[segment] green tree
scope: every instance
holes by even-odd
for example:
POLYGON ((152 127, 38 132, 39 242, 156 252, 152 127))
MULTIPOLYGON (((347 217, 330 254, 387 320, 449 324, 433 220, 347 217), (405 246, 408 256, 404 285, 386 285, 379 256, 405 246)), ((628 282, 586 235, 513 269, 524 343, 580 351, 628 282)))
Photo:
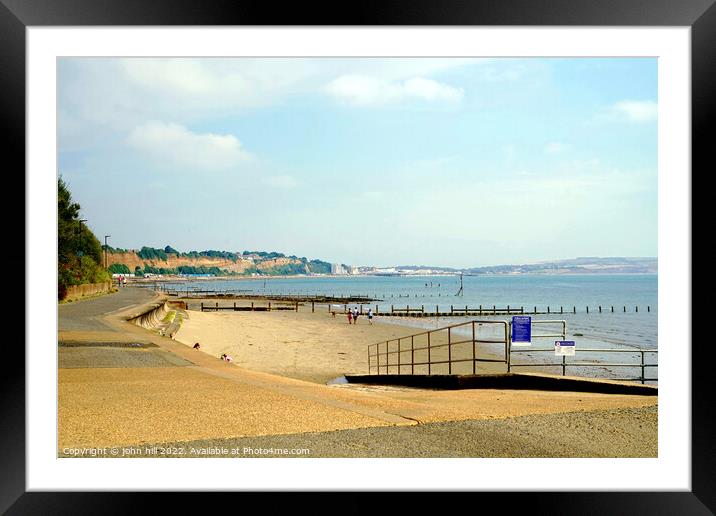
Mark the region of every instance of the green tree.
POLYGON ((58 181, 58 294, 60 299, 64 298, 68 286, 86 283, 95 283, 109 280, 110 276, 100 265, 102 258, 102 250, 100 242, 86 225, 79 221, 79 213, 81 208, 79 204, 73 201, 71 194, 64 180, 60 177, 58 181))
POLYGON ((130 270, 126 264, 116 263, 109 266, 108 271, 111 274, 130 274, 130 270))

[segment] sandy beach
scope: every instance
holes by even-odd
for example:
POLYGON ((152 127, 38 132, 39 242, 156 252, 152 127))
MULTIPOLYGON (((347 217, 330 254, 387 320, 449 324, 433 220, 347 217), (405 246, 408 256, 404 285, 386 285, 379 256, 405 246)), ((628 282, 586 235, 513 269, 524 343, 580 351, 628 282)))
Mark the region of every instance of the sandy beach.
MULTIPOLYGON (((309 306, 298 311, 246 312, 202 312, 189 309, 175 338, 188 346, 200 343, 202 351, 218 358, 224 353, 230 355, 236 365, 249 369, 321 383, 325 383, 344 374, 368 374, 368 345, 417 333, 422 330, 393 323, 383 323, 378 316, 370 325, 365 315, 359 317, 357 324, 349 324, 346 315, 337 313, 333 318, 325 308, 312 313, 309 306)), ((472 352, 471 343, 452 346, 453 358, 469 358, 472 352)), ((479 372, 505 372, 504 364, 480 363, 477 367, 479 372)), ((410 340, 401 343, 401 363, 410 361, 410 340)), ((432 360, 447 359, 447 347, 431 349, 432 360)), ((454 365, 453 372, 472 373, 472 361, 454 365)), ((502 358, 494 350, 483 347, 478 350, 479 357, 502 358)), ((431 347, 446 342, 446 335, 432 336, 431 347)), ((427 350, 414 351, 415 362, 427 359, 427 350)), ((414 348, 426 347, 426 336, 414 339, 414 348)), ((433 367, 433 372, 445 372, 446 365, 433 367)), ((415 372, 427 372, 426 366, 417 366, 415 372)), ((391 364, 398 361, 397 354, 391 356, 391 364)), ((403 372, 410 373, 409 366, 403 366, 403 372)), ((391 350, 397 349, 397 343, 391 343, 391 350)))

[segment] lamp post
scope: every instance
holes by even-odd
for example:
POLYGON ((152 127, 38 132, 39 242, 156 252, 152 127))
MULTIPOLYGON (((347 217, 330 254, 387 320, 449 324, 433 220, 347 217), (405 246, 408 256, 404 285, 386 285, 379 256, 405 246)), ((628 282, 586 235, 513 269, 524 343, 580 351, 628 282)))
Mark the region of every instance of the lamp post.
POLYGON ((105 269, 109 268, 108 267, 108 252, 107 239, 111 237, 111 235, 105 235, 104 238, 105 242, 104 247, 105 269))
POLYGON ((77 253, 80 258, 83 254, 82 247, 82 224, 83 222, 87 222, 87 219, 79 219, 79 246, 80 248, 77 253))

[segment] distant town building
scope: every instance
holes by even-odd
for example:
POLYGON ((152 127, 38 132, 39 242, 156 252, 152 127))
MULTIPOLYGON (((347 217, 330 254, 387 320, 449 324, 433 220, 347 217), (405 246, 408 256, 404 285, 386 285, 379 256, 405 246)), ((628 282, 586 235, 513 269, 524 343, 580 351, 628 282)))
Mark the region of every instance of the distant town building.
POLYGON ((349 266, 348 271, 348 273, 352 275, 356 275, 359 274, 359 268, 356 266, 349 266))
POLYGON ((341 275, 346 273, 342 265, 340 264, 331 264, 331 274, 341 275))

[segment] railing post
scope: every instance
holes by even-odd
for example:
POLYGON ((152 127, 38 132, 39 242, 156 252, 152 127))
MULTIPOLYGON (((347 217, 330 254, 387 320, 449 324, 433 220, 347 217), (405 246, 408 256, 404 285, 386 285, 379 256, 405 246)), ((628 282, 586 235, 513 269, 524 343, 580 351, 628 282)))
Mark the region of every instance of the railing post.
POLYGON ((414 336, 411 336, 411 374, 414 374, 414 336))
POLYGON ((509 329, 510 327, 507 321, 503 322, 504 326, 505 347, 505 351, 507 366, 507 372, 509 373, 511 369, 511 347, 509 329))
POLYGON ((312 305, 312 313, 316 312, 315 311, 315 303, 312 299, 311 303, 312 305))
POLYGON ((451 328, 448 327, 448 374, 451 374, 451 328))
POLYGON ((641 355, 641 383, 644 384, 645 382, 645 366, 644 355, 645 355, 644 350, 640 351, 641 355))
POLYGON ((268 305, 268 311, 271 311, 271 302, 269 302, 268 305))
POLYGON ((473 320, 472 325, 472 344, 473 366, 473 375, 477 374, 476 373, 476 355, 475 328, 475 323, 473 320))
POLYGON ((431 333, 429 331, 427 334, 427 340, 428 348, 427 346, 428 352, 428 373, 430 376, 431 372, 431 356, 430 341, 430 337, 431 333))
POLYGON ((201 310, 203 313, 204 309, 204 304, 202 300, 201 305, 201 310))
POLYGON ((562 375, 565 376, 566 374, 566 356, 563 355, 562 358, 562 375))
POLYGON ((398 366, 398 375, 400 375, 401 371, 401 358, 400 354, 401 346, 401 340, 399 337, 398 342, 398 362, 397 360, 398 366))
POLYGON ((370 355, 371 346, 368 346, 368 360, 369 372, 369 376, 371 373, 371 353, 370 355))

